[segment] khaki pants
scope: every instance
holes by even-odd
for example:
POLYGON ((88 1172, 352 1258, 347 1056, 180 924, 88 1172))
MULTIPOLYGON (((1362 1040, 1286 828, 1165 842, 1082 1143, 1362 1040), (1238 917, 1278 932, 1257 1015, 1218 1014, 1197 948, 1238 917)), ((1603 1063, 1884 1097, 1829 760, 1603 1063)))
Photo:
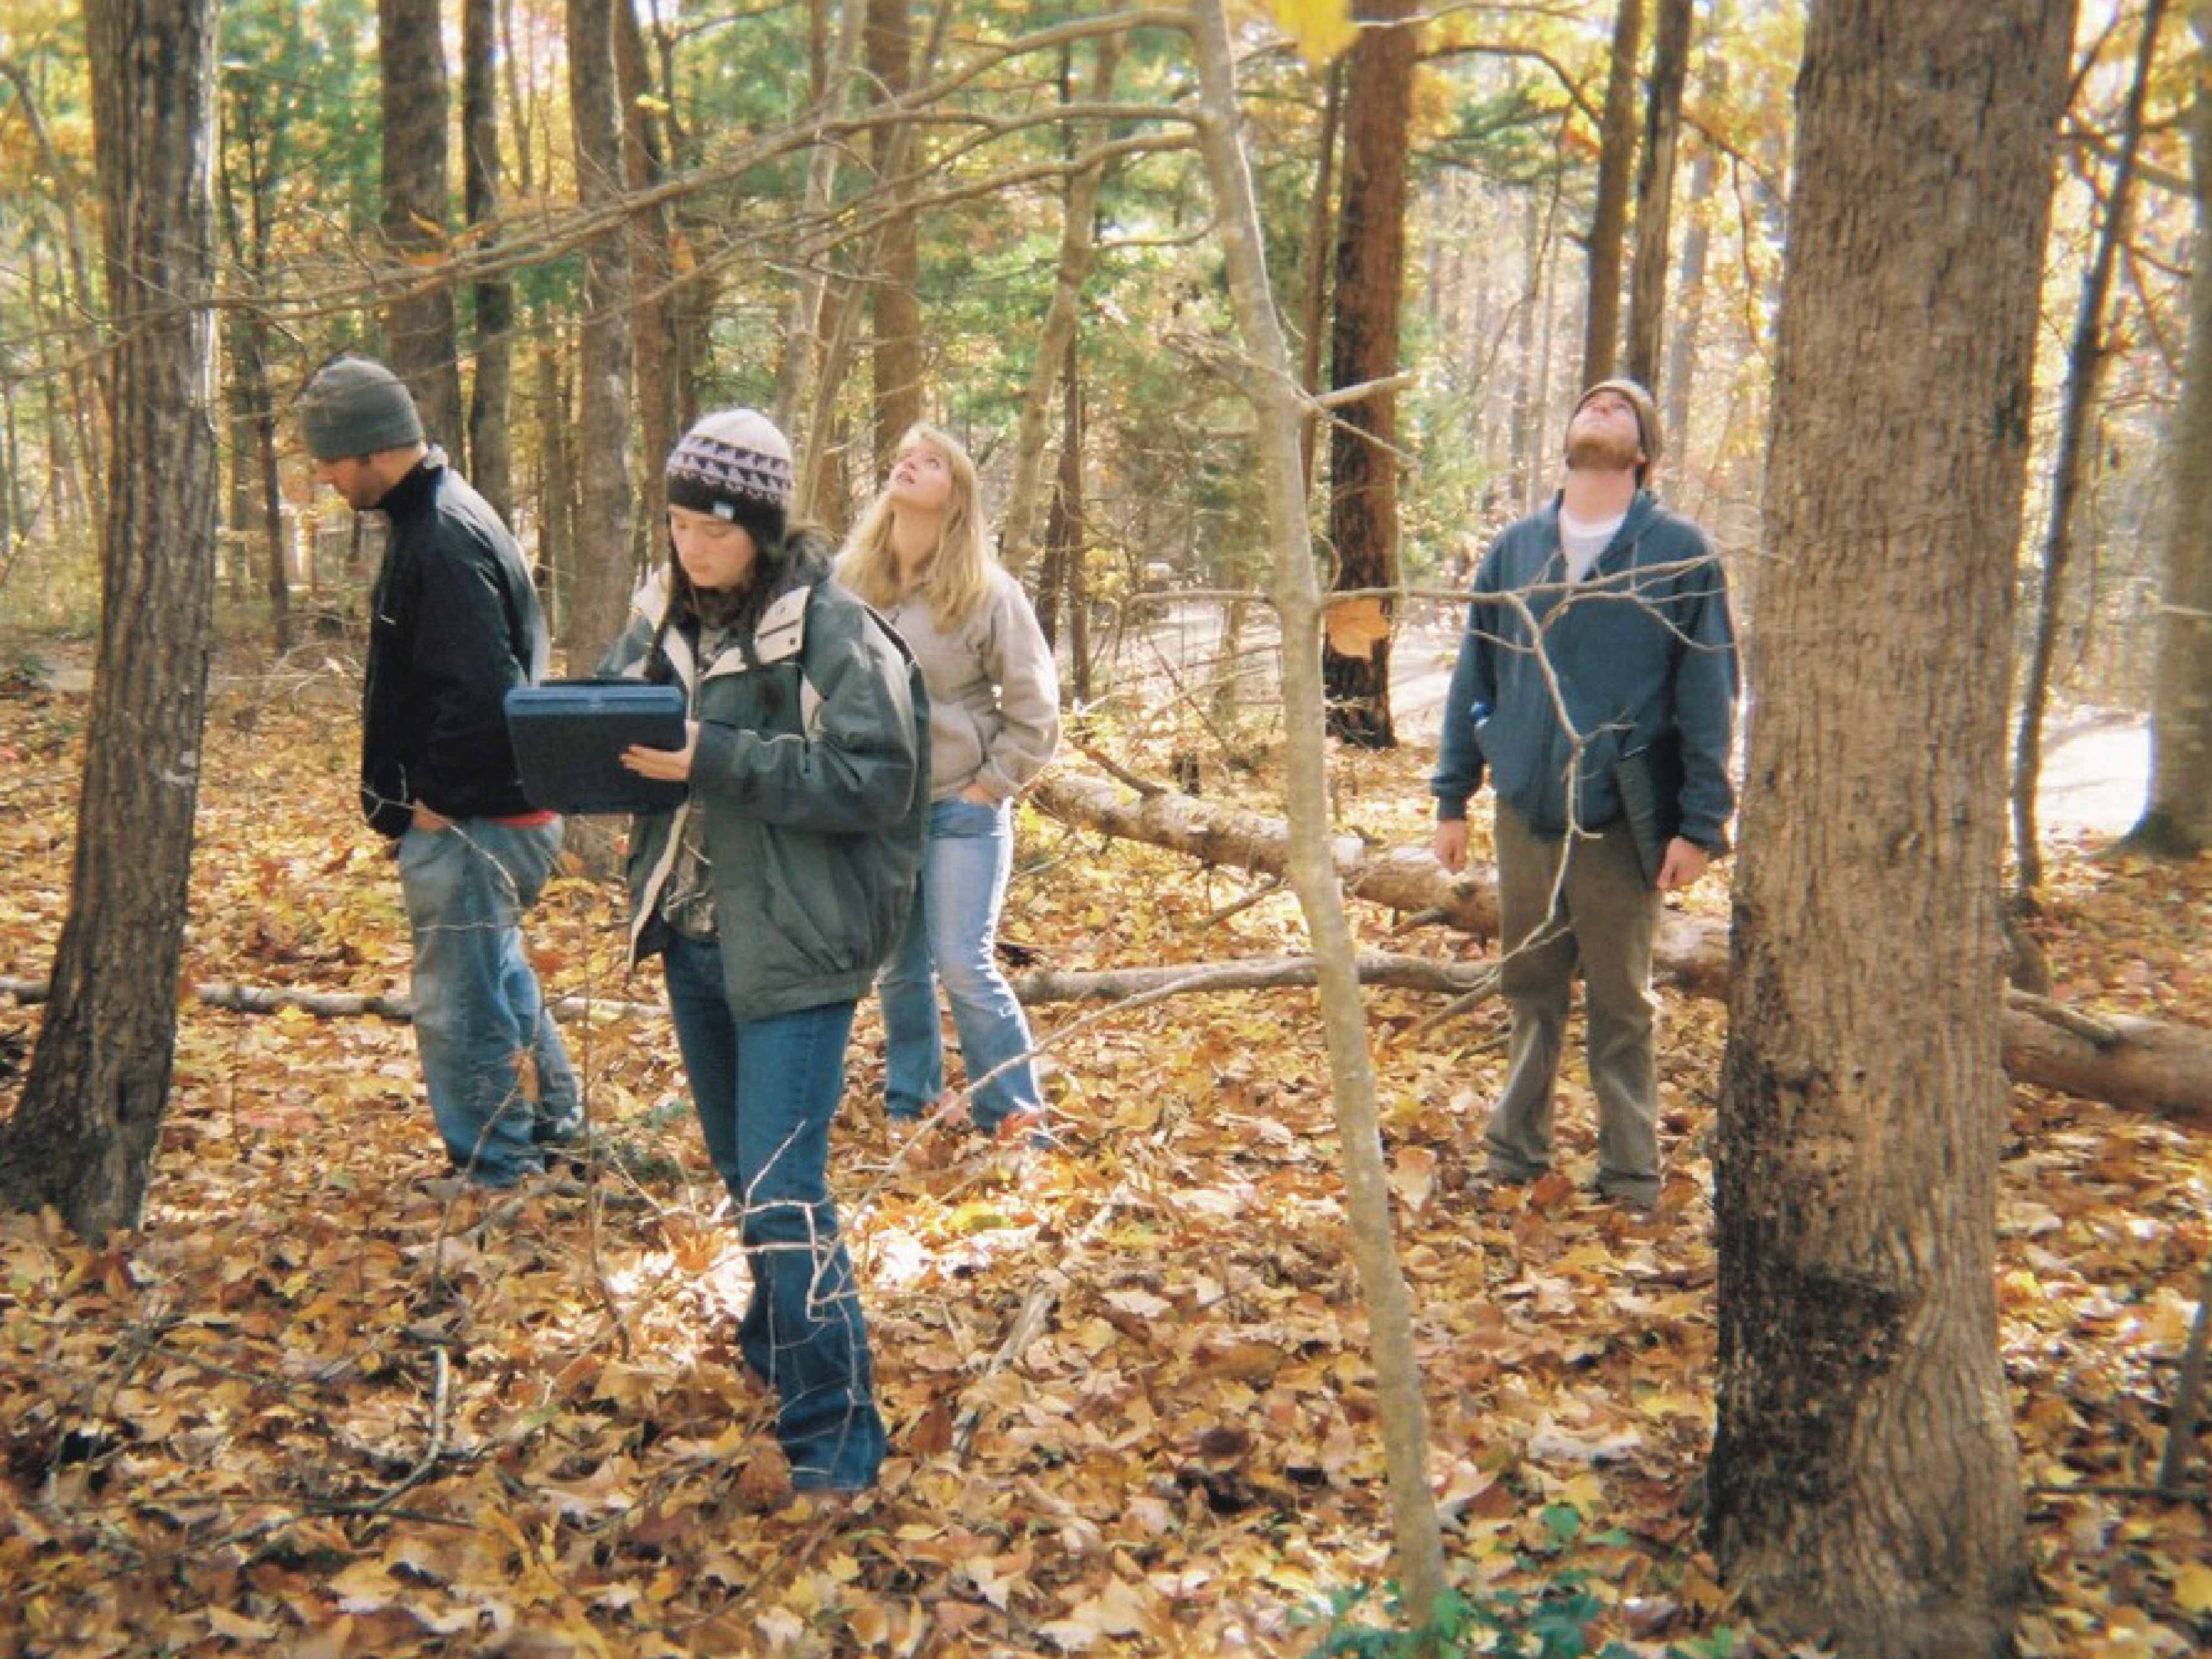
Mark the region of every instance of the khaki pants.
POLYGON ((1509 1078, 1485 1133, 1492 1173, 1508 1181, 1530 1180, 1549 1167, 1554 1112, 1553 1091, 1577 963, 1586 985, 1587 1064, 1600 1115, 1598 1187, 1609 1194, 1649 1204, 1659 1188, 1654 996, 1650 993, 1650 958, 1661 895, 1646 885, 1626 821, 1569 842, 1539 835, 1501 802, 1495 815, 1503 963, 1500 984, 1512 1013, 1509 1078), (1559 877, 1562 849, 1570 849, 1564 880, 1559 877))

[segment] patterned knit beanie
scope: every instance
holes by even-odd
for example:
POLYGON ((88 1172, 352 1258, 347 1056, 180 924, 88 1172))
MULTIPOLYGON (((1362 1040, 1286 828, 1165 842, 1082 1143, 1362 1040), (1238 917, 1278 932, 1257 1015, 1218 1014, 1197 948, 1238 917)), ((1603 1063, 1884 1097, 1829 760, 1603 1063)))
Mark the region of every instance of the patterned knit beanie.
POLYGON ((317 461, 331 462, 410 447, 425 440, 416 408, 406 386, 384 365, 367 358, 343 354, 327 363, 309 380, 298 401, 298 410, 307 447, 317 461))
POLYGON ((1645 459, 1637 469, 1636 477, 1638 486, 1645 483, 1651 468, 1656 465, 1662 453, 1662 434, 1656 403, 1650 392, 1638 381, 1624 377, 1602 380, 1589 386, 1578 398, 1570 417, 1600 392, 1612 392, 1626 399, 1634 410, 1639 428, 1639 444, 1645 459))
POLYGON ((670 505, 710 514, 745 526, 760 546, 770 549, 781 543, 794 491, 791 451, 787 440, 765 416, 750 408, 720 410, 702 417, 680 440, 666 461, 665 495, 670 505))

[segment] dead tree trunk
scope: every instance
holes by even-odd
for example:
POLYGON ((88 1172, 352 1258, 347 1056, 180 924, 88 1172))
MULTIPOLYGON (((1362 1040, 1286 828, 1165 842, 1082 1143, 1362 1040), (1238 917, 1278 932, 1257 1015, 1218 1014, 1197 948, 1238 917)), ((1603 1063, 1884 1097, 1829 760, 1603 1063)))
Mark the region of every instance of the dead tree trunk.
MULTIPOLYGON (((2002 1027, 2002 1060, 2012 1079, 2212 1127, 2212 1030, 2169 1021, 2083 1015, 2044 1000, 2012 994, 2003 998, 2002 1027)), ((1060 768, 1041 780, 1030 798, 1046 811, 1086 828, 1176 850, 1203 862, 1280 877, 1288 872, 1287 830, 1282 820, 1165 790, 1136 798, 1107 781, 1060 768)), ((1440 869, 1425 847, 1376 848, 1347 835, 1335 838, 1329 849, 1344 890, 1353 896, 1492 940, 1498 927, 1494 877, 1476 869, 1456 879, 1440 869)), ((1655 966, 1680 991, 1708 999, 1728 995, 1730 972, 1728 924, 1669 909, 1655 946, 1655 966)))

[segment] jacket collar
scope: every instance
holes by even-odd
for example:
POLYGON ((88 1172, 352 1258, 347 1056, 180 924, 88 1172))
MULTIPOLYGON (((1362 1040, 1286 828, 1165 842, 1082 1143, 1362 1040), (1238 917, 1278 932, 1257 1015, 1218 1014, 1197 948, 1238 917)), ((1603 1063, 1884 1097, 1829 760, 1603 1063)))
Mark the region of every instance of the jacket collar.
POLYGON ((374 508, 394 519, 409 516, 427 505, 436 489, 439 478, 447 466, 447 457, 441 448, 431 445, 422 458, 377 501, 374 508))

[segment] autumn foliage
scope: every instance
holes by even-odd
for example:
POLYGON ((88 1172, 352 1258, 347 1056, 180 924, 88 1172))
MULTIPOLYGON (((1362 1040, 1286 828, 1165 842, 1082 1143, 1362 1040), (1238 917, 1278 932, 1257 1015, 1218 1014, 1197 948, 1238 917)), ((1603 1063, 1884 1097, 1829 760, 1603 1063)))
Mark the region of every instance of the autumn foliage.
MULTIPOLYGON (((877 1025, 865 1014, 832 1170, 854 1237, 895 1452, 881 1489, 846 1508, 793 1498, 732 1340, 744 1271, 690 1115, 656 983, 620 977, 615 895, 578 875, 557 881, 532 933, 550 992, 593 1000, 570 1028, 602 1147, 591 1169, 522 1201, 444 1203, 422 1186, 441 1166, 404 1024, 182 1006, 176 1086, 142 1231, 95 1252, 39 1217, 0 1218, 0 1650, 47 1655, 1309 1654, 1322 1647, 1333 1596, 1384 1591, 1386 1501, 1310 993, 1191 996, 1126 1012, 1037 1010, 1060 1145, 1033 1158, 939 1131, 900 1156, 885 1137, 877 1025)), ((1534 1607, 1580 1609, 1580 1651, 1700 1655, 1759 1650, 1698 1547, 1714 1352, 1706 1152, 1720 1041, 1717 1003, 1670 1004, 1662 1097, 1674 1168, 1659 1217, 1646 1221, 1584 1195, 1595 1126, 1576 1064, 1562 1105, 1568 1172, 1520 1194, 1475 1190, 1469 1148, 1503 1062, 1494 1007, 1424 1030, 1432 1002, 1376 994, 1371 1022, 1457 1593, 1507 1627, 1534 1607)), ((2021 1631, 2028 1655, 2185 1655, 2212 1644, 2212 1547, 2205 1506, 2149 1498, 2172 1377, 2211 1241, 2203 1142, 2151 1117, 2019 1089, 2002 1173, 2002 1342, 2027 1468, 2039 1599, 2021 1631)), ((185 976, 362 993, 404 990, 407 949, 395 878, 354 815, 349 692, 338 676, 236 685, 216 698, 185 976)), ((1066 969, 1297 948, 1296 905, 1160 853, 1030 817, 1006 931, 1066 969)), ((2067 995, 2100 1010, 2173 1013, 2212 1004, 2212 866, 2089 862, 2076 849, 2054 862, 2044 938, 2067 995)), ((85 702, 18 687, 0 700, 0 977, 42 976, 60 921, 85 702)), ((1336 796, 1346 827, 1401 843, 1422 835, 1424 747, 1340 757, 1336 796)), ((18 1086, 38 1011, 0 1000, 0 1103, 18 1086)), ((1459 937, 1426 933, 1391 948, 1472 951, 1459 937)), ((1380 945, 1398 918, 1363 910, 1364 938, 1380 945)))

